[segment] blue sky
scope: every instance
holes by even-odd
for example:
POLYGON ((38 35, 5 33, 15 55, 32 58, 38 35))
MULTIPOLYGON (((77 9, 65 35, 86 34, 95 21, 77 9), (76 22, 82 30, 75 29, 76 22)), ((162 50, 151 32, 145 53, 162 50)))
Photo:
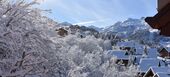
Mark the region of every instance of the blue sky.
POLYGON ((157 0, 45 0, 41 3, 40 7, 44 9, 51 9, 52 11, 52 13, 46 15, 48 16, 56 21, 61 22, 68 22, 74 24, 85 25, 89 26, 90 25, 94 25, 100 27, 104 27, 109 26, 113 24, 118 21, 123 21, 127 19, 128 18, 139 18, 143 17, 152 16, 156 14, 157 10, 156 11, 157 4, 157 0))

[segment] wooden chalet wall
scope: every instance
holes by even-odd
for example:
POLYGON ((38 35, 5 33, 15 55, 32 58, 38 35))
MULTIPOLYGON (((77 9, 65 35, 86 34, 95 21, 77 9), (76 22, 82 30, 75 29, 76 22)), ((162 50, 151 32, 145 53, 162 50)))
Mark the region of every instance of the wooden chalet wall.
POLYGON ((169 3, 170 3, 170 0, 158 0, 158 9, 157 7, 158 11, 159 11, 169 3))
POLYGON ((151 27, 155 29, 159 29, 160 30, 160 34, 166 36, 170 36, 170 0, 158 0, 158 12, 155 16, 151 17, 147 17, 145 20, 151 27))
POLYGON ((164 48, 160 51, 159 52, 159 56, 163 58, 168 58, 169 60, 170 56, 170 52, 166 49, 164 48))

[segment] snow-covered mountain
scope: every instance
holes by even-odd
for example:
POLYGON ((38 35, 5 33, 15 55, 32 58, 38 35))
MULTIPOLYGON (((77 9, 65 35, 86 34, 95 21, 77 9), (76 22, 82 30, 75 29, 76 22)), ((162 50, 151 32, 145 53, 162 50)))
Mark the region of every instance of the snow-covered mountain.
POLYGON ((151 43, 155 43, 155 44, 160 42, 161 41, 169 41, 170 39, 166 37, 159 35, 159 31, 157 30, 152 29, 144 20, 144 18, 138 19, 136 19, 130 18, 126 20, 121 22, 118 22, 113 25, 107 27, 102 31, 105 33, 110 33, 108 34, 112 33, 112 34, 120 37, 124 39, 132 40, 136 40, 140 42, 143 42, 151 44, 151 43))
MULTIPOLYGON (((105 28, 100 28, 96 26, 91 26, 85 27, 87 26, 72 25, 72 24, 67 22, 57 23, 55 27, 51 28, 54 30, 54 29, 56 30, 57 28, 61 28, 65 27, 65 29, 71 30, 71 33, 80 32, 82 34, 86 33, 84 32, 89 32, 97 37, 101 37, 106 39, 108 37, 111 41, 115 36, 123 39, 136 40, 142 42, 140 41, 144 41, 148 43, 148 42, 152 42, 157 43, 161 41, 169 41, 170 39, 166 37, 164 37, 160 35, 159 36, 159 31, 157 30, 152 29, 144 20, 144 18, 136 19, 132 18, 128 18, 127 20, 120 22, 118 22, 113 25, 109 26, 105 28)), ((51 31, 50 34, 52 34, 51 31)), ((56 34, 54 33, 53 33, 54 35, 56 34)))
POLYGON ((118 22, 113 25, 110 26, 105 28, 104 31, 105 32, 109 32, 118 33, 116 32, 121 33, 122 33, 126 35, 132 34, 139 30, 150 29, 150 27, 144 22, 144 18, 138 19, 134 19, 130 18, 122 22, 118 22))
POLYGON ((68 22, 61 22, 63 23, 59 23, 58 26, 71 26, 72 24, 68 22))
POLYGON ((100 28, 92 25, 87 27, 90 28, 94 29, 99 32, 101 32, 105 29, 104 28, 100 28))

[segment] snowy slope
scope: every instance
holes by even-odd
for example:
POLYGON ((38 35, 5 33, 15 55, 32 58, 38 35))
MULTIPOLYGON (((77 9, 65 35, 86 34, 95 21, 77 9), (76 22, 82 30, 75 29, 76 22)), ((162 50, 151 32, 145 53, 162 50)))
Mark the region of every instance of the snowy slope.
POLYGON ((150 29, 150 27, 144 22, 144 18, 138 19, 134 19, 130 18, 122 22, 118 22, 113 25, 110 26, 104 29, 105 32, 117 32, 122 33, 127 35, 132 34, 139 30, 150 29))
POLYGON ((113 25, 106 27, 103 32, 106 33, 111 33, 120 37, 123 38, 130 40, 136 40, 140 42, 143 41, 146 43, 152 44, 152 46, 154 42, 154 44, 159 43, 163 41, 164 42, 170 41, 170 38, 169 38, 159 35, 159 31, 157 30, 152 29, 144 20, 144 18, 138 19, 134 19, 130 18, 122 22, 118 22, 113 25))
POLYGON ((68 26, 68 27, 72 25, 71 23, 67 22, 61 22, 63 23, 59 23, 58 26, 68 26))
POLYGON ((92 25, 87 27, 90 28, 94 29, 99 32, 102 32, 104 28, 100 28, 92 25))

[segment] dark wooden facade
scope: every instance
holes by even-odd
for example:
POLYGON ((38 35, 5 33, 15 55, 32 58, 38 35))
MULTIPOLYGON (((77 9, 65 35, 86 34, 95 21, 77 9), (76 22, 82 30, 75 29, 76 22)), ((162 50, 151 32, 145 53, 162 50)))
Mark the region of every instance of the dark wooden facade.
POLYGON ((120 65, 127 66, 129 62, 129 60, 127 59, 117 59, 116 64, 120 65), (120 64, 120 63, 121 63, 122 64, 120 64))
POLYGON ((158 8, 157 8, 159 12, 162 8, 164 8, 169 2, 170 4, 170 0, 158 0, 158 8))
POLYGON ((170 0, 158 0, 158 12, 155 16, 151 17, 147 17, 145 20, 151 27, 155 29, 159 29, 160 31, 160 33, 161 35, 170 36, 170 0))
POLYGON ((146 72, 146 74, 142 77, 153 77, 154 75, 154 73, 153 72, 150 68, 148 72, 146 72))
POLYGON ((170 58, 170 51, 169 51, 165 48, 164 48, 160 51, 159 52, 159 56, 163 58, 170 58))
POLYGON ((68 35, 68 31, 63 28, 60 28, 55 30, 58 31, 58 35, 63 36, 68 35))

